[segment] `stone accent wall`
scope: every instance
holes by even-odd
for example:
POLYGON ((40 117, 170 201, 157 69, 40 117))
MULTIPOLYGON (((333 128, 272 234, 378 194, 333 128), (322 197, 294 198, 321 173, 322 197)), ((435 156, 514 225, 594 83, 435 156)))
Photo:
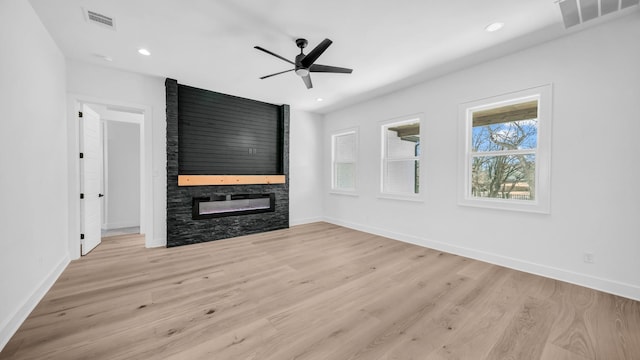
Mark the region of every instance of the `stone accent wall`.
POLYGON ((283 173, 286 177, 286 184, 215 186, 196 186, 178 187, 178 84, 176 80, 166 78, 167 152, 167 247, 177 246, 235 237, 249 234, 281 229, 289 227, 289 108, 287 104, 282 106, 284 116, 283 173), (275 193, 276 208, 274 212, 197 220, 192 220, 192 198, 216 195, 239 194, 256 194, 258 193, 275 193))

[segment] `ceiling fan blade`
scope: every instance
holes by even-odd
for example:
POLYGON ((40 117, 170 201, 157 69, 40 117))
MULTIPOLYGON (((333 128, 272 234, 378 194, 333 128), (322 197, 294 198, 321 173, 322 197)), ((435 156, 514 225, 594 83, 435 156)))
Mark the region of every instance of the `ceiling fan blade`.
POLYGON ((306 68, 310 67, 317 59, 333 42, 329 39, 325 39, 319 44, 304 57, 301 61, 302 66, 306 68))
POLYGON ((295 65, 295 63, 290 60, 286 59, 285 57, 281 56, 263 48, 258 46, 254 46, 254 48, 264 52, 280 59, 289 63, 293 65, 295 65))
POLYGON ((264 79, 277 75, 292 71, 295 69, 291 69, 283 71, 268 75, 261 77, 260 78, 260 79, 264 79))
POLYGON ((352 73, 353 69, 339 67, 331 66, 316 64, 312 64, 309 68, 310 73, 311 72, 316 72, 337 73, 345 73, 347 74, 352 73))
POLYGON ((312 82, 310 76, 311 75, 306 75, 301 77, 307 88, 307 89, 311 89, 313 86, 312 87, 312 82))

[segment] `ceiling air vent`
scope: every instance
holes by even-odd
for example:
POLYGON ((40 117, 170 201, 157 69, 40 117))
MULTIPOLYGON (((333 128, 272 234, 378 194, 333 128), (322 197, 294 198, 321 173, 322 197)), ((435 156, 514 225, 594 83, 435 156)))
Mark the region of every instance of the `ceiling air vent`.
POLYGON ((84 13, 88 22, 101 26, 114 30, 115 30, 115 23, 114 19, 110 17, 93 11, 88 10, 84 13))
POLYGON ((638 5, 640 0, 561 0, 558 1, 565 28, 568 28, 605 15, 636 5, 638 5))

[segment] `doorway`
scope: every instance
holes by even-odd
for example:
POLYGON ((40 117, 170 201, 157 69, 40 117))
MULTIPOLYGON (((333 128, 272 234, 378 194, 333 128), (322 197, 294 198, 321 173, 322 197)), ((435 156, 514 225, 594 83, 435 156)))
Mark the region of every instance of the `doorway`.
MULTIPOLYGON (((145 224, 145 197, 143 193, 144 183, 148 178, 143 170, 145 166, 144 123, 145 119, 145 109, 119 105, 111 105, 100 102, 86 101, 77 99, 76 104, 77 108, 91 111, 99 115, 100 133, 98 137, 100 152, 100 191, 99 221, 97 227, 98 237, 104 237, 128 234, 144 234, 145 224)), ((85 221, 86 211, 81 199, 79 216, 81 247, 80 255, 87 253, 82 247, 84 235, 93 229, 85 229, 85 221)), ((82 133, 82 127, 78 126, 80 153, 87 140, 82 133)), ((82 179, 78 176, 81 194, 85 185, 82 179)), ((82 175, 83 162, 82 155, 78 165, 82 175)), ((145 235, 145 243, 149 239, 145 235)))
POLYGON ((142 114, 117 111, 104 108, 101 118, 102 124, 103 168, 102 185, 103 193, 101 234, 102 238, 119 235, 140 233, 140 148, 140 125, 143 119, 142 114))

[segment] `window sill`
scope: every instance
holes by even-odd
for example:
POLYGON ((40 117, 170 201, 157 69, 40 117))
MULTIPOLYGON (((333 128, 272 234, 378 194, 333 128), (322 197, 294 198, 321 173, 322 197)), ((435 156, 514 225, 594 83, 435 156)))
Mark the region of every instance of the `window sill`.
POLYGON ((463 206, 498 210, 513 211, 535 213, 546 214, 550 214, 549 206, 536 201, 526 202, 515 200, 487 199, 478 199, 475 198, 471 199, 463 199, 458 202, 458 205, 463 206))
POLYGON ((357 192, 353 191, 349 191, 333 190, 333 189, 329 191, 329 194, 334 195, 338 195, 354 197, 358 197, 360 196, 357 192))
POLYGON ((389 200, 393 200, 406 201, 411 202, 424 203, 424 201, 421 195, 412 195, 392 194, 388 194, 382 193, 377 196, 378 199, 389 200))

